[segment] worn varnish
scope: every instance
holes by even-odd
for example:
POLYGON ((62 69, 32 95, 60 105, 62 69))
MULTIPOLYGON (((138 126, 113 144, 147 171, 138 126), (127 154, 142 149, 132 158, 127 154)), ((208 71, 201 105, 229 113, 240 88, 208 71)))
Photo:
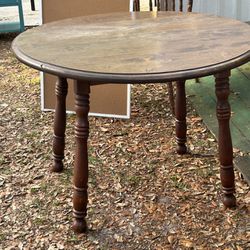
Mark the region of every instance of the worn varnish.
MULTIPOLYGON (((157 11, 176 11, 176 6, 175 4, 177 0, 158 0, 154 2, 157 7, 157 11)), ((173 86, 175 84, 172 82, 167 82, 168 92, 169 100, 172 114, 175 116, 175 102, 173 86)), ((187 6, 186 11, 191 13, 193 5, 193 0, 184 0, 187 2, 187 6)), ((140 11, 140 1, 138 0, 134 0, 134 11, 140 11)), ((183 4, 183 0, 180 0, 178 0, 179 6, 179 10, 180 12, 184 11, 183 4)), ((149 0, 149 10, 152 11, 154 5, 152 0, 149 0)))
MULTIPOLYGON (((250 26, 239 21, 206 15, 190 13, 158 12, 136 12, 132 13, 124 13, 83 17, 51 23, 28 31, 17 38, 12 47, 22 61, 30 64, 35 61, 32 65, 44 71, 57 72, 56 67, 60 67, 60 74, 75 74, 77 69, 80 77, 88 77, 89 71, 99 74, 108 74, 106 78, 118 82, 122 79, 131 80, 138 80, 137 74, 147 74, 140 81, 147 79, 151 82, 156 78, 159 82, 160 75, 154 75, 161 72, 162 78, 191 77, 191 70, 196 70, 192 75, 205 74, 219 69, 218 64, 230 64, 230 60, 235 59, 243 55, 243 59, 248 58, 250 45, 250 26), (130 74, 129 79, 123 76, 125 74, 130 74)), ((102 80, 106 75, 101 75, 102 80)))

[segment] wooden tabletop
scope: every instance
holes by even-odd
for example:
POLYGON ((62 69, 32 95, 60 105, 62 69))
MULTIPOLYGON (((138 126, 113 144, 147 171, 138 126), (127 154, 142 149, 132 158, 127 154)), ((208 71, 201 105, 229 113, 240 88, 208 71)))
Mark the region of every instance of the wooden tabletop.
POLYGON ((249 25, 230 19, 208 15, 193 13, 158 12, 137 12, 135 13, 122 13, 99 15, 75 18, 51 23, 27 31, 17 37, 14 41, 12 47, 18 58, 26 64, 43 71, 72 78, 103 82, 153 82, 196 77, 211 74, 226 69, 230 69, 240 65, 250 60, 250 29, 249 25))

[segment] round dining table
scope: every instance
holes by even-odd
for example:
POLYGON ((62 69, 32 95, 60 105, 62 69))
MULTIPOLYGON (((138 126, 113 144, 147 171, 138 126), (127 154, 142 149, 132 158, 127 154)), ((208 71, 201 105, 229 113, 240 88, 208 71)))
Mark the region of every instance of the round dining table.
POLYGON ((30 29, 20 35, 13 41, 12 48, 17 58, 25 64, 40 71, 52 74, 58 77, 56 88, 56 101, 54 125, 53 154, 54 158, 53 171, 61 171, 63 167, 65 141, 66 111, 65 105, 68 85, 67 78, 74 79, 75 105, 76 116, 75 131, 76 144, 74 165, 73 224, 73 230, 78 233, 86 232, 87 226, 86 220, 88 197, 88 153, 87 144, 89 132, 88 114, 89 110, 89 97, 91 86, 104 83, 132 84, 163 83, 176 82, 176 100, 175 109, 177 153, 182 154, 187 153, 186 140, 186 103, 185 84, 186 80, 211 75, 215 75, 215 93, 217 98, 218 138, 218 145, 222 191, 222 202, 227 208, 236 206, 232 142, 229 123, 231 114, 230 105, 228 99, 230 92, 229 86, 230 70, 250 61, 250 26, 239 21, 215 16, 195 13, 157 12, 132 12, 130 13, 116 13, 72 18, 46 24, 36 28, 30 29))

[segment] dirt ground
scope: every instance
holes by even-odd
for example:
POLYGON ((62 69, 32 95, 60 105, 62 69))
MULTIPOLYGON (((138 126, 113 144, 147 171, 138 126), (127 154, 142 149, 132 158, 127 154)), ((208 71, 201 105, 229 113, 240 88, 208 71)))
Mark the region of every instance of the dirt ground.
POLYGON ((72 213, 72 178, 74 147, 74 115, 68 115, 65 170, 62 174, 49 173, 49 168, 52 161, 51 152, 53 113, 44 113, 40 111, 39 73, 17 62, 10 49, 11 42, 15 36, 0 35, 0 249, 119 249, 225 249, 250 249, 250 196, 249 187, 240 179, 236 171, 237 209, 225 210, 220 200, 219 164, 217 158, 217 145, 215 140, 189 105, 188 112, 188 145, 190 153, 183 156, 175 155, 174 120, 171 114, 165 85, 137 85, 132 87, 132 117, 128 120, 121 120, 90 117, 89 160, 90 164, 88 220, 89 231, 87 235, 76 235, 71 231, 72 213))

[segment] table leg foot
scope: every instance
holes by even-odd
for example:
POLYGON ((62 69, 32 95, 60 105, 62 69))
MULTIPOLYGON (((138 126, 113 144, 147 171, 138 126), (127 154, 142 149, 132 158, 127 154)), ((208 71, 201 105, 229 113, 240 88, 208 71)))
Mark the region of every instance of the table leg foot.
POLYGON ((73 225, 72 227, 74 232, 79 234, 80 233, 86 233, 87 231, 87 225, 86 221, 84 217, 86 216, 81 214, 79 216, 79 213, 75 211, 74 210, 73 215, 74 218, 73 225))
POLYGON ((87 144, 89 133, 89 124, 88 120, 89 106, 89 101, 90 85, 86 82, 76 81, 75 86, 75 99, 76 119, 75 132, 76 144, 76 148, 74 170, 74 176, 73 180, 74 184, 73 203, 73 216, 74 220, 73 225, 73 230, 77 233, 82 233, 87 231, 87 225, 85 219, 87 214, 88 192, 87 193, 88 185, 88 148, 87 144))
POLYGON ((73 228, 73 231, 77 234, 86 233, 87 231, 87 226, 85 220, 81 222, 77 221, 75 221, 72 228, 73 228))
POLYGON ((222 200, 223 203, 226 208, 232 208, 236 207, 236 199, 234 195, 232 194, 228 195, 224 194, 222 200))
POLYGON ((176 126, 176 134, 177 148, 176 150, 178 154, 183 154, 187 153, 186 140, 187 142, 186 135, 187 130, 186 119, 186 100, 185 85, 185 81, 183 80, 181 81, 177 81, 176 84, 176 99, 175 106, 176 126))
POLYGON ((230 93, 229 84, 230 71, 225 71, 215 75, 216 83, 215 88, 217 89, 215 90, 217 98, 217 116, 219 127, 218 139, 219 149, 219 158, 221 167, 220 168, 220 173, 222 188, 223 198, 222 196, 222 201, 225 207, 229 207, 230 208, 236 206, 236 199, 234 195, 235 189, 233 161, 233 152, 231 135, 229 122, 231 115, 231 109, 229 104, 228 99, 230 93))
POLYGON ((58 172, 56 173, 62 172, 64 168, 63 159, 65 157, 58 156, 54 154, 53 155, 53 159, 54 157, 53 163, 50 169, 52 173, 53 172, 58 172))
POLYGON ((187 148, 185 144, 181 144, 180 141, 176 148, 176 152, 181 155, 188 153, 187 152, 187 148))
POLYGON ((68 84, 66 79, 58 77, 58 79, 56 85, 55 94, 56 92, 56 104, 55 108, 54 125, 53 149, 53 158, 54 160, 51 169, 52 172, 60 172, 64 169, 63 163, 64 155, 65 141, 66 119, 66 99, 68 88, 68 84))

